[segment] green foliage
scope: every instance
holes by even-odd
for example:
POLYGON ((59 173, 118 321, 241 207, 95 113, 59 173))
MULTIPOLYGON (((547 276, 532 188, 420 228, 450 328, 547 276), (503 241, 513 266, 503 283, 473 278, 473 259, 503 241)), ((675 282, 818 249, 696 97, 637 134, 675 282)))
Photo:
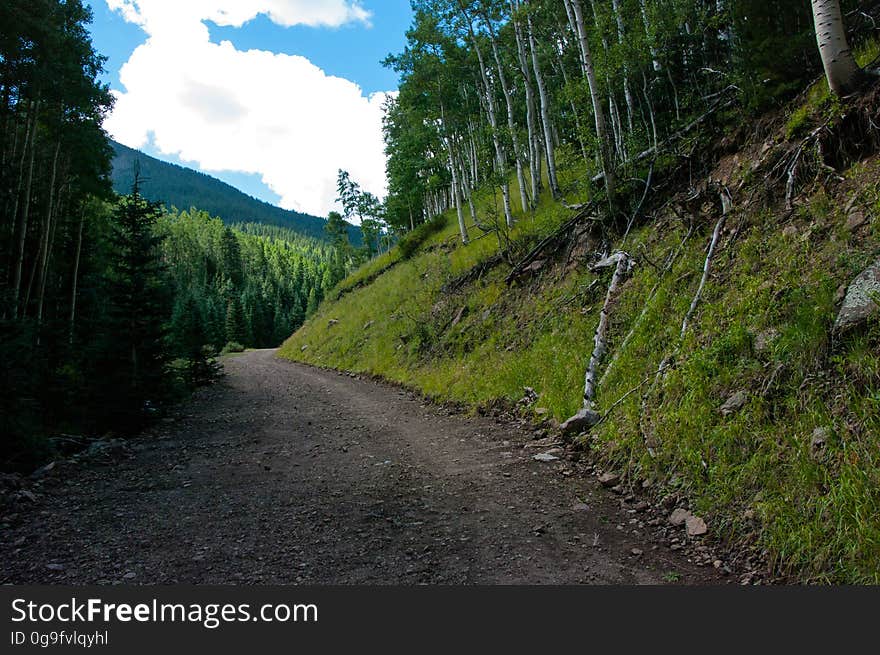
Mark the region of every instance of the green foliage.
POLYGON ((9 0, 0 5, 0 172, 0 251, 4 252, 0 284, 0 352, 6 372, 0 378, 2 413, 0 436, 0 461, 25 471, 48 452, 43 436, 52 426, 76 417, 84 395, 76 385, 85 381, 79 355, 72 344, 95 346, 99 340, 87 317, 101 314, 103 299, 91 277, 105 265, 103 243, 93 237, 106 219, 99 199, 110 193, 104 176, 109 167, 109 150, 101 124, 113 101, 108 89, 98 81, 105 60, 93 50, 87 27, 92 13, 80 0, 9 0), (79 305, 72 302, 72 290, 79 283, 79 305))
POLYGON ((154 226, 161 214, 160 206, 142 199, 136 183, 132 194, 119 200, 112 217, 113 231, 107 293, 107 315, 103 327, 103 344, 96 362, 97 383, 105 404, 101 420, 120 429, 135 430, 142 426, 151 408, 163 402, 168 374, 169 355, 165 341, 170 299, 165 267, 160 257, 161 238, 154 233, 154 226))
POLYGON ((241 342, 246 340, 246 328, 240 300, 237 296, 234 296, 228 301, 225 322, 225 339, 229 341, 241 342))
POLYGON ((790 115, 785 127, 785 134, 787 139, 793 139, 805 136, 810 131, 822 123, 840 115, 842 110, 841 100, 831 92, 824 77, 810 86, 806 93, 805 100, 790 115))
POLYGON ((215 351, 231 340, 251 347, 274 347, 302 324, 307 312, 309 299, 321 300, 324 286, 333 286, 344 274, 345 266, 338 260, 335 246, 303 237, 285 228, 255 224, 246 224, 229 227, 201 210, 165 213, 156 229, 164 239, 163 250, 177 301, 171 323, 170 343, 178 357, 188 357, 203 345, 210 345, 215 351))
POLYGON ((385 207, 374 194, 362 190, 359 184, 352 180, 348 172, 340 169, 337 178, 337 201, 342 205, 346 220, 357 215, 363 237, 365 259, 370 259, 380 252, 383 242, 385 207))
MULTIPOLYGON (((402 52, 388 57, 384 63, 401 75, 400 94, 389 102, 384 122, 389 195, 386 201, 386 221, 397 231, 410 231, 454 202, 453 179, 459 177, 459 193, 465 196, 491 179, 499 187, 518 162, 527 175, 532 167, 543 172, 551 161, 540 144, 546 131, 555 135, 562 191, 569 197, 592 197, 599 191, 593 181, 596 170, 563 181, 566 160, 574 158, 592 168, 599 153, 608 150, 609 165, 619 168, 622 180, 630 175, 627 164, 635 154, 645 153, 727 99, 734 101, 735 110, 717 113, 715 120, 732 124, 791 98, 821 71, 809 3, 794 4, 786 0, 747 0, 721 3, 638 1, 611 3, 582 3, 584 30, 574 28, 578 18, 561 3, 509 3, 480 0, 418 0, 413 3, 415 17, 402 52), (598 87, 591 90, 580 45, 581 33, 590 46, 598 87), (597 125, 592 107, 606 106, 604 120, 597 125)), ((870 24, 860 26, 859 34, 872 33, 870 24)), ((858 4, 851 0, 843 3, 849 10, 858 4)))

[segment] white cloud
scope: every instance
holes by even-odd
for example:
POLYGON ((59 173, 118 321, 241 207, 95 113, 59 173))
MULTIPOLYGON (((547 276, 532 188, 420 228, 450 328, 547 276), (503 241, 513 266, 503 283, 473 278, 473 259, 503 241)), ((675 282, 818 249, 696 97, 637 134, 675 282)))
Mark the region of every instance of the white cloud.
POLYGON ((350 22, 368 23, 370 15, 359 3, 348 0, 107 0, 108 5, 144 29, 149 36, 122 68, 119 76, 126 90, 117 94, 116 106, 104 126, 112 136, 129 147, 143 147, 152 136, 158 150, 196 164, 204 171, 237 171, 259 174, 265 183, 281 197, 281 206, 324 216, 334 205, 337 168, 346 169, 364 188, 383 197, 385 188, 383 143, 381 129, 382 108, 388 94, 380 93, 367 97, 357 85, 345 79, 329 76, 305 58, 257 50, 239 51, 229 42, 211 43, 205 20, 236 27, 263 13, 277 24, 337 27, 350 22))

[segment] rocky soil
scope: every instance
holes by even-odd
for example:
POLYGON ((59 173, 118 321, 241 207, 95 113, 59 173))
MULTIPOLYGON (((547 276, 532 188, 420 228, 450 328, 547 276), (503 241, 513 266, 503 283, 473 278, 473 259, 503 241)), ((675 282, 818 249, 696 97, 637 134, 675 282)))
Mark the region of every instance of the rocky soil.
POLYGON ((679 507, 653 507, 620 486, 614 472, 596 471, 546 433, 517 421, 461 416, 390 386, 278 360, 273 351, 258 351, 226 359, 226 378, 201 392, 178 413, 134 441, 99 441, 79 456, 61 461, 27 479, 4 475, 0 485, 0 583, 81 584, 608 584, 720 583, 740 580, 710 550, 705 522, 679 507))

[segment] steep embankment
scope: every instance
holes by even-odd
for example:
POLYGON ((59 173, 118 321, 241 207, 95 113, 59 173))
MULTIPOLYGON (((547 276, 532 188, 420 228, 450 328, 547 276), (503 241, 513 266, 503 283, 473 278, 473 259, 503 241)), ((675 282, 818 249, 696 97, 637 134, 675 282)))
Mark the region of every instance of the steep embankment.
MULTIPOLYGON (((588 433, 575 436, 604 466, 620 470, 629 486, 654 481, 658 499, 687 503, 708 520, 711 537, 732 545, 742 558, 765 561, 773 574, 811 581, 880 582, 880 323, 875 319, 844 335, 832 330, 849 283, 880 255, 880 162, 875 158, 877 93, 852 105, 839 106, 818 86, 802 97, 791 114, 767 119, 720 142, 693 143, 690 152, 702 152, 702 180, 676 177, 676 166, 657 166, 654 186, 629 236, 613 235, 611 249, 630 252, 636 263, 609 304, 608 354, 599 368, 598 407, 608 418, 588 433), (707 277, 703 273, 713 235, 718 235, 707 277)), ((375 374, 412 386, 435 398, 482 408, 513 407, 531 387, 538 398, 524 409, 538 420, 565 420, 580 408, 587 365, 612 269, 592 269, 607 238, 589 220, 580 223, 509 284, 510 265, 499 254, 499 239, 491 233, 462 247, 451 215, 444 230, 427 238, 409 259, 398 252, 341 285, 337 301, 327 302, 281 349, 285 357, 317 365, 375 374)), ((514 262, 573 214, 546 199, 533 217, 522 216, 505 253, 514 262)), ((480 204, 485 213, 493 207, 489 195, 480 204)), ((692 157, 688 170, 700 170, 692 157)))

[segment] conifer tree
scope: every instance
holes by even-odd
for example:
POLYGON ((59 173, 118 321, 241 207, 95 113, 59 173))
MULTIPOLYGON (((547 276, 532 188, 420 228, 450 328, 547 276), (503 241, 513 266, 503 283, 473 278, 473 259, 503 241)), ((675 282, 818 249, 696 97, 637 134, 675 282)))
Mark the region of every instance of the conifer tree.
POLYGON ((169 314, 169 297, 165 269, 159 257, 159 246, 162 239, 154 233, 154 225, 162 212, 158 204, 149 202, 141 197, 136 179, 131 195, 120 200, 113 213, 112 255, 108 289, 108 308, 103 361, 106 368, 103 373, 106 382, 107 410, 115 425, 128 428, 138 428, 150 408, 163 399, 168 378, 169 355, 166 345, 166 324, 169 314))

